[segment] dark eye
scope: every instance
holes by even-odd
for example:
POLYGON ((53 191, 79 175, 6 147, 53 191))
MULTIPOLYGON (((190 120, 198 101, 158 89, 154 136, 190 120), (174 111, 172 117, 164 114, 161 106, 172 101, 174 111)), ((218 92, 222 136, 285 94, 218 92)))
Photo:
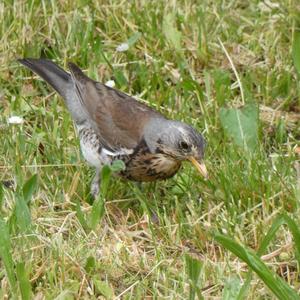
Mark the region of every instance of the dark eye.
POLYGON ((188 144, 186 142, 182 141, 181 143, 180 141, 180 148, 184 150, 188 150, 190 148, 188 144))

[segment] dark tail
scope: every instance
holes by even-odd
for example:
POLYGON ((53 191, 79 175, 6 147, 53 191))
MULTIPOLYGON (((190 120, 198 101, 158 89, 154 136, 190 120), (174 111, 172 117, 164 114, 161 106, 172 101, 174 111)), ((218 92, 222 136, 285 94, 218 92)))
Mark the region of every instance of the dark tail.
POLYGON ((61 68, 51 61, 46 59, 38 59, 27 58, 17 60, 22 64, 27 67, 40 76, 54 88, 61 96, 66 97, 68 86, 69 81, 70 83, 71 78, 70 74, 66 72, 61 68))

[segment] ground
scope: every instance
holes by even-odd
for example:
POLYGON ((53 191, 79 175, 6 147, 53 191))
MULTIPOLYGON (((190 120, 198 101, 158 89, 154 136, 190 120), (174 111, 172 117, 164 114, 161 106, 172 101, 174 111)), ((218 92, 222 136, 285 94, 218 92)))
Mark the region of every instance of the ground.
POLYGON ((0 2, 0 171, 0 285, 0 298, 45 299, 212 299, 277 299, 298 299, 299 287, 299 241, 300 169, 299 165, 300 113, 300 6, 297 0, 233 1, 112 1, 16 1, 0 2), (23 57, 48 57, 66 69, 68 60, 77 63, 87 75, 101 82, 114 81, 117 88, 143 101, 171 118, 189 123, 203 133, 207 142, 205 160, 210 176, 208 181, 201 178, 190 164, 186 163, 175 178, 158 183, 138 185, 111 177, 106 194, 93 203, 88 191, 94 171, 84 163, 72 121, 63 101, 46 83, 15 61, 23 57), (11 116, 21 117, 20 124, 15 124, 11 116), (276 293, 283 284, 283 294, 276 293))

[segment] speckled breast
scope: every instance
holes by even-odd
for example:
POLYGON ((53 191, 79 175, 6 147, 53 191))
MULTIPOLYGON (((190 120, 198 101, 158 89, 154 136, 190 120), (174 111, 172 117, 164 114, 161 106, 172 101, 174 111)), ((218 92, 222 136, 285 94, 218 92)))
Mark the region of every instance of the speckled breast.
POLYGON ((120 173, 120 176, 124 177, 127 179, 137 181, 143 181, 147 182, 151 181, 167 179, 175 175, 181 166, 181 162, 175 160, 171 157, 160 153, 155 154, 147 153, 138 154, 131 158, 129 161, 125 162, 126 166, 126 169, 120 173))

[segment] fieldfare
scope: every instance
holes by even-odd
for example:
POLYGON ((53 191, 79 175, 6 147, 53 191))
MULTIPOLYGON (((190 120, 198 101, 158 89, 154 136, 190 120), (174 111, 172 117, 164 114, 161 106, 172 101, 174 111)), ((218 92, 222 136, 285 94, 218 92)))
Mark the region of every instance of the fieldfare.
POLYGON ((100 190, 99 186, 101 169, 104 164, 111 164, 116 160, 123 160, 126 169, 117 174, 124 178, 140 182, 166 179, 175 175, 179 169, 183 161, 188 160, 192 162, 203 176, 207 178, 207 171, 203 161, 205 143, 203 137, 193 127, 181 122, 167 119, 158 112, 124 93, 88 78, 73 62, 68 64, 70 74, 48 59, 20 59, 19 62, 26 66, 41 77, 53 87, 63 98, 67 107, 71 114, 77 128, 82 153, 87 162, 96 168, 96 173, 91 185, 91 193, 96 197, 100 190))

